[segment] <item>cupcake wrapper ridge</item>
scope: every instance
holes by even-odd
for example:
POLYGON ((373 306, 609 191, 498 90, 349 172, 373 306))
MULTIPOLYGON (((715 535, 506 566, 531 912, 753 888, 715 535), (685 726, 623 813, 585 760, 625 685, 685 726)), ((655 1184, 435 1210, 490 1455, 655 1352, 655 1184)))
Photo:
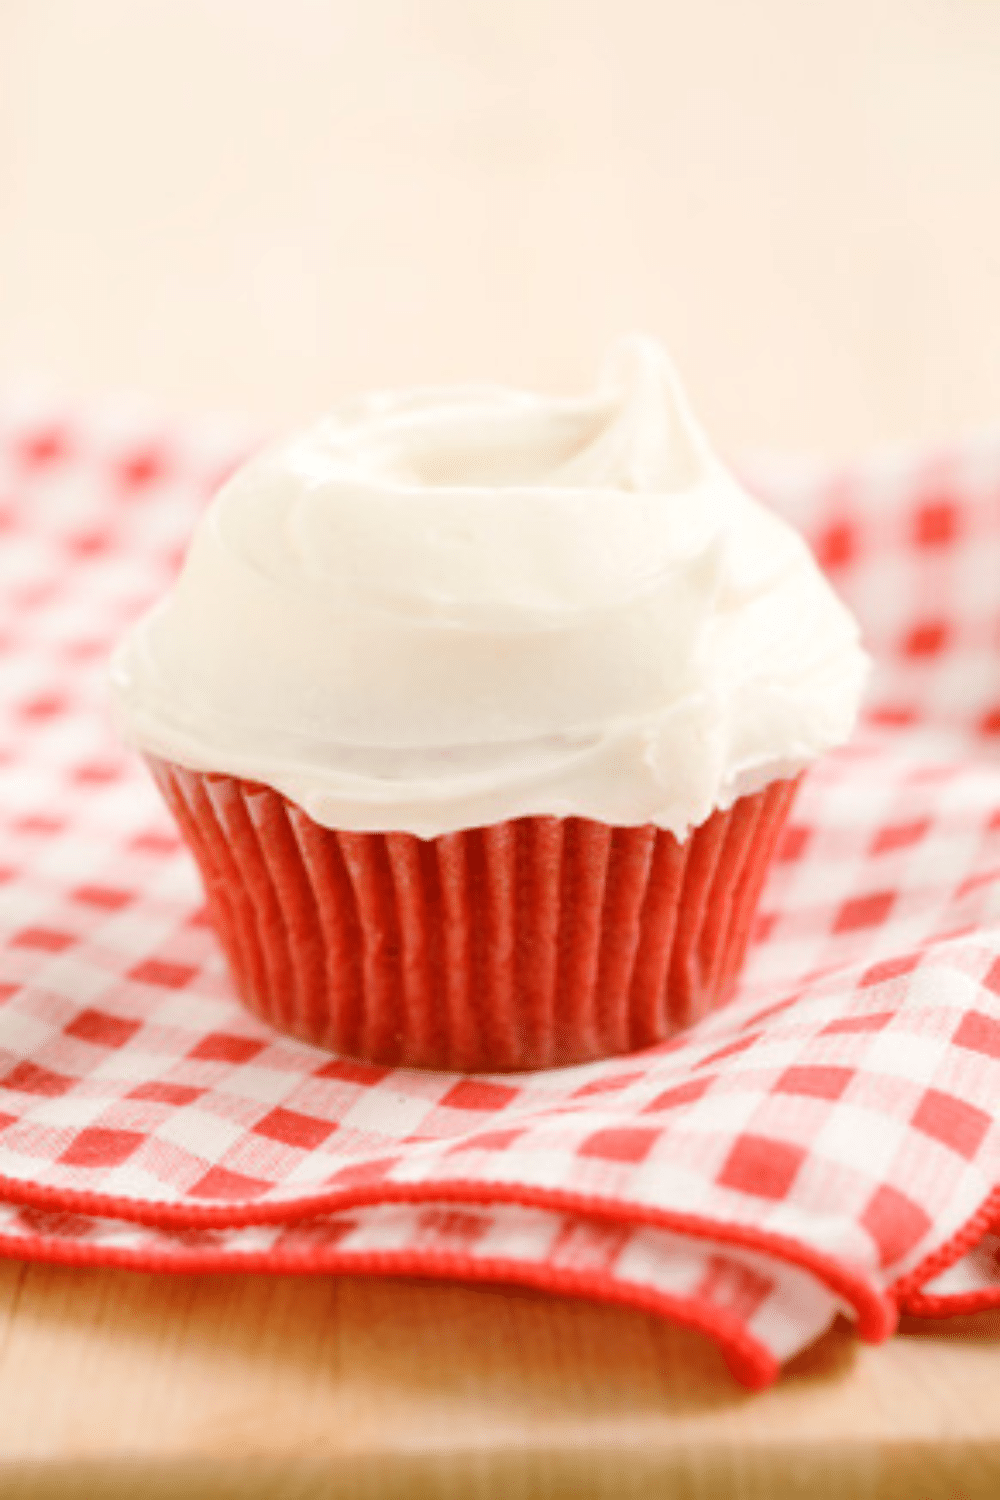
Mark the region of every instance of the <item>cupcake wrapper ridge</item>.
POLYGON ((200 868, 212 917, 241 1000, 263 1020, 305 1041, 371 1063, 460 1071, 517 1071, 577 1064, 658 1044, 726 1002, 732 992, 746 947, 763 880, 798 781, 779 781, 713 815, 683 842, 655 826, 613 827, 583 818, 527 817, 427 840, 405 833, 352 833, 324 828, 273 789, 226 775, 198 772, 150 758, 151 770, 200 868))

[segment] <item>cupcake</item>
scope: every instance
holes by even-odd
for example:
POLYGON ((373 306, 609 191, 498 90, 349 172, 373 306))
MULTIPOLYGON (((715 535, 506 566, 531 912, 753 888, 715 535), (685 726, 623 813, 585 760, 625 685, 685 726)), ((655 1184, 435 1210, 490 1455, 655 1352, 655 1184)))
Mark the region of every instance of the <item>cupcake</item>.
POLYGON ((708 448, 658 344, 634 337, 613 348, 594 395, 566 400, 488 386, 422 389, 365 396, 253 459, 222 487, 199 524, 176 585, 120 645, 111 670, 116 716, 125 737, 144 754, 196 860, 239 998, 259 1016, 301 1039, 373 1063, 471 1071, 520 1070, 571 1064, 655 1045, 727 1001, 738 975, 763 878, 801 773, 851 732, 867 667, 856 627, 796 533, 741 489, 708 448))

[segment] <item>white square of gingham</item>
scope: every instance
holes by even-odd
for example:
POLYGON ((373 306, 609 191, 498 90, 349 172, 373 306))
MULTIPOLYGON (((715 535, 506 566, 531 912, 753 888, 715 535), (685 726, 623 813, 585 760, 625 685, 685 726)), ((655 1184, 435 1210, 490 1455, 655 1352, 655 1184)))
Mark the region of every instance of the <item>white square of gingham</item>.
POLYGON ((106 716, 105 671, 109 646, 175 573, 196 515, 247 440, 208 423, 178 432, 120 411, 72 413, 10 401, 0 415, 0 1251, 18 1256, 175 1269, 342 1270, 504 1280, 630 1303, 688 1322, 718 1338, 737 1376, 759 1386, 844 1309, 869 1339, 887 1335, 901 1306, 942 1313, 999 1303, 1000 1063, 1000 443, 926 459, 890 458, 837 474, 759 466, 751 481, 803 530, 862 624, 878 665, 865 723, 854 742, 807 777, 767 887, 737 1001, 688 1035, 641 1054, 547 1074, 467 1078, 374 1068, 330 1056, 272 1033, 234 1003, 190 862, 142 772, 115 742, 106 716))

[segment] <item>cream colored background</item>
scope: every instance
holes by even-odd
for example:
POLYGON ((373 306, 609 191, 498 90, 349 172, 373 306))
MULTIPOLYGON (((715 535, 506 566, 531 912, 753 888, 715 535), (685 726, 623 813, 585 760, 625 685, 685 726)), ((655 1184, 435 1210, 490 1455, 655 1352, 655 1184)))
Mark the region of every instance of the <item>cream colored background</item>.
POLYGON ((298 419, 357 386, 484 377, 570 389, 587 383, 603 345, 622 328, 651 328, 670 344, 708 425, 725 445, 849 452, 881 439, 950 438, 1000 421, 1000 4, 990 0, 398 0, 0 0, 0 382, 35 377, 71 394, 140 390, 168 408, 235 407, 269 423, 298 419))

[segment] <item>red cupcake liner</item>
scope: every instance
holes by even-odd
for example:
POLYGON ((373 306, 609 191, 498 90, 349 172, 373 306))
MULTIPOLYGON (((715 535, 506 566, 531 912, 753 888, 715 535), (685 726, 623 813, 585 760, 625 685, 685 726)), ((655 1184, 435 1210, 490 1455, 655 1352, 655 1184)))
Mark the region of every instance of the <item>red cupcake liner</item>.
POLYGON ((656 827, 613 827, 583 818, 529 817, 425 840, 403 833, 354 833, 326 829, 274 790, 260 784, 150 759, 153 774, 199 865, 212 917, 241 999, 257 1016, 307 1042, 374 1063, 470 1072, 524 1070, 576 1064, 657 1044, 726 1002, 736 982, 765 874, 798 781, 779 781, 707 819, 684 843, 656 827))

